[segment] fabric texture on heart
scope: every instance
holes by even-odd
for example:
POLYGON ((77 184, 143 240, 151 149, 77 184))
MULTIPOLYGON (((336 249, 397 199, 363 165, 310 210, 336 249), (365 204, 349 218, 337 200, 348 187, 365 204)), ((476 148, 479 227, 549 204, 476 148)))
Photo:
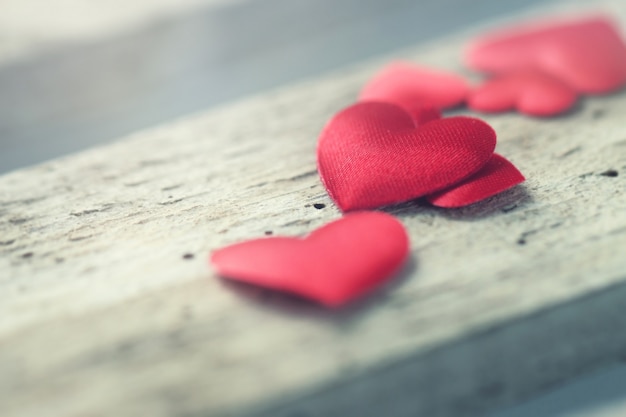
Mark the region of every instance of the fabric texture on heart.
POLYGON ((512 29, 489 34, 476 41, 466 52, 466 63, 470 68, 491 73, 506 73, 514 71, 534 70, 544 72, 558 78, 580 93, 599 94, 615 91, 626 84, 626 47, 617 30, 609 20, 600 16, 596 16, 576 20, 543 22, 523 25, 512 29))
POLYGON ((455 74, 414 65, 403 62, 395 62, 386 67, 366 84, 359 95, 359 101, 378 101, 391 103, 397 105, 413 115, 424 106, 431 106, 439 109, 443 109, 458 106, 464 102, 469 91, 468 85, 464 78, 455 74))
POLYGON ((517 109, 521 113, 534 116, 550 116, 559 114, 571 109, 577 100, 577 93, 560 80, 549 75, 539 72, 517 72, 519 73, 504 74, 493 79, 487 81, 473 90, 468 99, 468 107, 477 111, 490 112, 499 112, 517 109))
POLYGON ((489 125, 478 119, 466 117, 453 117, 436 120, 417 126, 409 114, 393 104, 375 102, 362 102, 351 106, 339 112, 330 120, 321 133, 317 150, 318 170, 322 181, 330 196, 342 211, 376 208, 417 198, 448 187, 475 173, 486 164, 493 154, 496 142, 496 134, 489 125))
POLYGON ((392 277, 400 268, 409 255, 409 240, 403 225, 392 216, 379 212, 360 212, 349 214, 314 231, 305 238, 275 237, 263 238, 235 244, 213 252, 211 262, 220 276, 272 289, 296 294, 329 306, 340 306, 369 292, 392 277))
POLYGON ((417 127, 434 120, 438 120, 442 118, 442 114, 440 110, 433 106, 423 105, 425 106, 414 106, 412 112, 410 113, 417 127))
POLYGON ((455 185, 447 189, 431 195, 427 196, 427 200, 432 204, 439 207, 453 208, 466 206, 480 201, 495 195, 525 181, 523 174, 509 161, 498 154, 494 154, 488 163, 477 173, 455 185))

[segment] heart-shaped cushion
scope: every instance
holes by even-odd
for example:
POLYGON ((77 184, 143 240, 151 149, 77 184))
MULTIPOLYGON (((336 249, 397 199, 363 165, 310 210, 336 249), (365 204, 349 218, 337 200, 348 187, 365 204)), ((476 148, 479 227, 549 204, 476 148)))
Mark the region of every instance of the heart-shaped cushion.
POLYGON ((394 62, 386 67, 369 81, 360 92, 359 101, 380 101, 395 104, 413 115, 425 106, 431 106, 439 109, 443 109, 458 106, 464 102, 469 91, 468 85, 464 78, 455 74, 402 62, 394 62))
POLYGON ((432 204, 439 207, 453 208, 466 206, 480 201, 495 195, 512 187, 523 182, 525 179, 521 172, 509 161, 503 157, 494 153, 489 162, 479 171, 473 175, 447 189, 428 196, 427 200, 432 204))
POLYGON ((550 116, 559 114, 569 110, 576 102, 578 94, 559 79, 537 71, 530 72, 526 71, 502 75, 487 81, 472 91, 468 98, 468 106, 474 110, 488 112, 499 112, 517 109, 521 113, 534 116, 550 116))
POLYGON ((316 230, 305 238, 276 237, 262 238, 232 245, 213 252, 211 261, 218 274, 224 277, 268 288, 292 293, 311 299, 328 306, 338 306, 363 295, 390 278, 398 270, 408 256, 409 242, 404 226, 392 216, 379 212, 361 212, 349 214, 316 230))
POLYGON ((362 102, 351 106, 337 113, 327 124, 321 133, 317 150, 318 170, 322 181, 330 196, 342 211, 376 208, 417 198, 448 187, 475 173, 486 164, 493 154, 496 142, 496 134, 489 125, 478 119, 466 117, 453 117, 436 120, 417 126, 410 115, 395 105, 377 102, 362 102))
POLYGON ((612 92, 626 84, 626 46, 614 26, 608 19, 598 16, 570 21, 556 21, 527 24, 507 30, 489 34, 477 40, 466 52, 466 62, 472 69, 493 73, 503 73, 527 70, 541 71, 560 79, 578 92, 591 94, 612 92))

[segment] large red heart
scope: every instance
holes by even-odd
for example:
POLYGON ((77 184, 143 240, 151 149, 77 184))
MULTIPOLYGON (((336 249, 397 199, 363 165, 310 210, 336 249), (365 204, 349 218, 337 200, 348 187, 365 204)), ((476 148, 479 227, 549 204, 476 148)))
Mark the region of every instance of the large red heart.
POLYGON ((427 105, 421 106, 415 106, 412 110, 411 115, 416 126, 419 126, 426 123, 434 120, 438 120, 442 118, 442 114, 440 110, 436 107, 427 105))
POLYGON ((615 28, 610 21, 602 17, 593 17, 572 21, 555 21, 524 25, 508 30, 489 34, 478 40, 471 46, 466 55, 466 62, 473 69, 494 73, 503 73, 522 70, 536 70, 545 72, 560 79, 580 93, 605 93, 617 90, 626 83, 626 46, 615 28))
POLYGON ((490 126, 481 120, 467 117, 453 117, 434 120, 417 127, 409 114, 393 104, 374 102, 362 102, 351 106, 338 113, 330 120, 321 133, 317 149, 318 169, 322 181, 330 196, 342 211, 373 208, 414 199, 448 187, 478 171, 490 158, 496 145, 496 134, 490 126))
POLYGON ((329 306, 339 306, 368 292, 391 277, 398 270, 408 256, 409 242, 404 226, 392 216, 379 212, 361 212, 347 215, 314 231, 307 238, 272 237, 253 240, 222 248, 212 253, 211 262, 221 276, 273 289, 297 294, 329 306))
POLYGON ((457 106, 464 102, 469 90, 467 82, 461 77, 455 74, 414 65, 403 62, 395 62, 386 67, 366 84, 359 95, 359 101, 380 101, 395 104, 401 107, 412 115, 426 105, 441 109, 457 106))
POLYGON ((439 207, 452 208, 461 207, 475 203, 497 194, 523 182, 525 179, 519 170, 510 162, 503 157, 494 153, 489 162, 479 171, 473 175, 457 184, 447 189, 428 196, 427 200, 432 204, 439 207))
POLYGON ((522 113, 535 116, 549 116, 558 114, 568 110, 574 105, 577 99, 577 93, 560 80, 544 73, 527 71, 508 74, 504 74, 488 81, 476 88, 468 97, 468 106, 475 110, 489 112, 501 112, 516 109, 522 113))

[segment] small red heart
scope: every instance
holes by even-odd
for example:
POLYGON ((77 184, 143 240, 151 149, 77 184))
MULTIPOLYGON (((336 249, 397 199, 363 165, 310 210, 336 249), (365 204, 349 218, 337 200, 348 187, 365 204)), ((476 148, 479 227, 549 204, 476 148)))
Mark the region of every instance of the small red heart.
POLYGON ((408 237, 402 224, 392 216, 379 212, 361 212, 347 215, 316 230, 304 238, 274 237, 251 240, 219 249, 212 254, 211 261, 219 275, 239 281, 288 292, 312 299, 327 306, 339 306, 366 293, 387 280, 397 271, 407 258, 409 249, 408 237))
POLYGON ((362 90, 359 96, 359 101, 380 101, 395 104, 412 114, 426 104, 441 109, 457 106, 464 102, 469 90, 467 82, 461 77, 455 74, 413 65, 402 62, 395 62, 386 67, 369 81, 362 90))
POLYGON ((577 99, 577 95, 573 90, 560 80, 544 73, 536 72, 520 72, 502 75, 487 81, 472 92, 468 99, 468 106, 476 111, 499 112, 517 109, 519 112, 534 116, 550 116, 565 112, 573 106, 577 99))
POLYGON ((342 211, 375 208, 414 199, 448 187, 471 175, 484 166, 491 157, 496 143, 496 134, 490 126, 481 120, 467 117, 453 117, 434 120, 417 127, 410 115, 395 105, 378 102, 362 102, 351 106, 339 112, 330 120, 321 133, 317 150, 318 169, 322 181, 330 196, 342 211))
POLYGON ((626 83, 626 47, 614 25, 607 19, 600 16, 571 21, 555 21, 524 25, 509 30, 488 34, 474 43, 467 52, 466 62, 473 69, 493 73, 503 73, 528 70, 542 71, 560 79, 578 92, 587 93, 606 93, 617 90, 626 83))
POLYGON ((497 154, 493 154, 492 158, 489 161, 482 169, 473 175, 457 184, 447 189, 428 196, 427 200, 432 204, 439 207, 452 208, 460 207, 472 204, 497 194, 510 188, 526 180, 519 170, 509 161, 497 154))

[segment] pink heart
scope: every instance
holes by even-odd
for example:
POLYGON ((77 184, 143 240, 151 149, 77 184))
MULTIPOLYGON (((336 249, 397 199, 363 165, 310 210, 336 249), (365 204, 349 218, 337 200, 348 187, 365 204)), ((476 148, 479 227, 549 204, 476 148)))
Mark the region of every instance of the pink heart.
POLYGON ((453 208, 465 206, 478 202, 508 189, 526 180, 519 170, 510 162, 503 157, 494 153, 489 162, 477 173, 445 190, 427 196, 427 200, 432 204, 440 207, 453 208))
POLYGON ((467 82, 461 77, 455 74, 413 65, 405 62, 395 62, 386 67, 366 84, 359 95, 359 101, 380 101, 395 104, 411 114, 425 106, 430 106, 441 109, 457 106, 463 103, 469 90, 467 82))
POLYGON ((453 117, 434 120, 417 127, 410 115, 395 105, 377 102, 362 102, 351 106, 337 113, 328 123, 321 133, 317 149, 318 169, 322 181, 330 196, 342 211, 375 208, 414 199, 448 187, 473 174, 485 165, 491 157, 496 143, 496 134, 490 126, 481 120, 467 117, 453 117))
POLYGON ((235 280, 300 295, 328 306, 338 306, 363 295, 384 282, 397 272, 408 256, 409 246, 408 236, 402 224, 392 216, 379 212, 361 212, 347 215, 316 230, 304 238, 274 237, 251 240, 219 249, 212 254, 211 261, 219 275, 235 280))
POLYGON ((539 72, 531 72, 527 71, 501 75, 484 83, 473 91, 468 97, 468 106, 476 111, 495 112, 501 112, 516 109, 522 113, 535 116, 550 116, 565 112, 573 106, 577 99, 577 94, 563 82, 549 75, 539 72))
POLYGON ((594 94, 612 92, 626 84, 626 46, 614 26, 608 19, 601 17, 591 17, 570 21, 551 21, 524 25, 511 29, 489 34, 479 39, 471 46, 466 55, 466 62, 472 69, 493 73, 502 73, 531 70, 541 71, 560 79, 578 92, 594 94))

